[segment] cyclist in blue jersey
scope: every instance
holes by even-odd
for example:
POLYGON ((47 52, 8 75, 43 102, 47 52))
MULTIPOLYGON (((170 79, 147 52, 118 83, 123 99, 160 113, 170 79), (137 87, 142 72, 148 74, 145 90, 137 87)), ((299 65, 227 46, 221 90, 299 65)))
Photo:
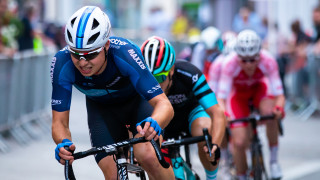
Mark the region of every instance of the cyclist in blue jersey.
MULTIPOLYGON (((175 60, 175 51, 169 42, 159 37, 153 36, 144 42, 141 48, 141 50, 147 65, 154 76, 160 84, 162 89, 168 97, 174 109, 175 114, 174 117, 170 123, 165 129, 164 139, 171 138, 177 138, 182 132, 186 132, 188 135, 195 136, 202 136, 202 128, 208 128, 211 135, 213 144, 212 153, 218 153, 221 142, 226 128, 224 111, 219 106, 214 92, 210 89, 202 72, 195 66, 184 60, 175 60)), ((205 169, 207 180, 216 179, 218 169, 218 165, 214 166, 209 162, 214 160, 214 158, 209 158, 206 147, 202 150, 205 143, 206 142, 198 143, 199 157, 205 169)))
MULTIPOLYGON (((72 163, 74 159, 71 155, 64 147, 68 145, 71 150, 75 150, 75 146, 72 141, 71 134, 69 127, 69 113, 73 86, 86 95, 86 104, 87 108, 89 132, 92 146, 101 146, 110 144, 129 138, 126 125, 130 125, 130 130, 135 137, 142 136, 149 140, 153 139, 158 140, 162 132, 162 129, 166 127, 172 118, 174 113, 172 106, 156 80, 152 75, 145 64, 139 47, 128 40, 120 37, 110 37, 111 26, 108 17, 100 8, 92 6, 85 6, 73 14, 66 24, 65 33, 66 47, 58 52, 54 57, 51 64, 52 92, 52 135, 53 139, 57 145, 55 152, 56 159, 63 165, 67 159, 72 163), (147 103, 154 108, 149 111, 142 109, 147 103), (141 128, 141 123, 145 124, 141 128)), ((159 164, 152 146, 150 143, 142 143, 134 145, 134 151, 136 158, 141 165, 147 172, 150 179, 174 179, 172 168, 165 169, 159 164)), ((116 165, 112 156, 107 156, 106 153, 98 153, 95 158, 106 179, 117 179, 116 165)))

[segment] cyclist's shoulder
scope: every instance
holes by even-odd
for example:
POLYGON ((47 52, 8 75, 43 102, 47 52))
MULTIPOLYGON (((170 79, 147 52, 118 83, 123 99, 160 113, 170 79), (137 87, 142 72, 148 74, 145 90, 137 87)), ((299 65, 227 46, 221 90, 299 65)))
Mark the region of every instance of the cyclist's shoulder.
POLYGON ((231 53, 225 57, 223 59, 221 63, 221 67, 225 73, 230 73, 235 72, 236 69, 240 68, 238 61, 239 61, 238 55, 234 52, 232 53, 231 53))
POLYGON ((63 60, 67 59, 71 59, 69 50, 68 49, 66 45, 65 47, 60 50, 56 53, 54 57, 57 57, 55 58, 63 60))
POLYGON ((266 71, 277 71, 278 68, 277 63, 275 59, 271 53, 265 50, 261 50, 260 53, 260 62, 259 64, 260 68, 266 71))
POLYGON ((116 53, 127 52, 128 50, 133 48, 135 49, 139 49, 139 48, 135 43, 128 39, 121 37, 116 36, 112 36, 109 38, 110 44, 110 49, 112 50, 116 50, 112 52, 116 53))
POLYGON ((201 80, 205 79, 205 78, 202 72, 195 66, 189 62, 185 60, 176 60, 175 67, 175 75, 174 73, 175 78, 173 79, 176 79, 182 83, 186 87, 192 87, 196 85, 199 80, 201 80))
POLYGON ((175 63, 175 72, 176 72, 182 75, 183 76, 191 77, 196 74, 202 74, 202 73, 196 66, 189 62, 185 60, 181 59, 177 59, 175 63))
POLYGON ((70 53, 67 48, 68 47, 64 47, 64 48, 58 51, 54 56, 51 61, 51 68, 57 70, 55 69, 60 69, 66 65, 69 65, 71 68, 73 65, 71 58, 70 53))
POLYGON ((268 51, 264 49, 263 48, 260 52, 260 56, 262 60, 270 60, 275 61, 275 59, 273 55, 268 51))

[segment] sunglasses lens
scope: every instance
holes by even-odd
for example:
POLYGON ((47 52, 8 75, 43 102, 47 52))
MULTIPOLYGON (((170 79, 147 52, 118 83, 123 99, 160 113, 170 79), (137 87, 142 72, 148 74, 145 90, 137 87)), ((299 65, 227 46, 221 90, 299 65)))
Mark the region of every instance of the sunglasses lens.
POLYGON ((242 60, 243 63, 253 63, 257 60, 253 59, 249 59, 245 60, 242 60))
POLYGON ((159 84, 160 83, 161 83, 165 81, 166 80, 166 76, 164 75, 160 75, 158 76, 154 76, 159 84))
POLYGON ((85 59, 87 60, 91 60, 97 57, 99 54, 98 52, 90 54, 84 56, 85 59))
POLYGON ((74 58, 79 60, 80 59, 80 55, 76 54, 71 52, 71 54, 74 58))
POLYGON ((81 55, 73 53, 71 53, 72 56, 77 59, 80 60, 81 56, 82 57, 86 60, 88 61, 93 59, 97 57, 99 54, 99 52, 94 53, 85 55, 81 55))

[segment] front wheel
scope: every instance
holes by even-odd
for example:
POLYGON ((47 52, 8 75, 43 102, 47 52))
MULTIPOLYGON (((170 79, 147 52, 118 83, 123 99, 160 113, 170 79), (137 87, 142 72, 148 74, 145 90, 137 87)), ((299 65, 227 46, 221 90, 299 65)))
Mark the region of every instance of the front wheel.
POLYGON ((264 164, 263 157, 261 149, 261 145, 256 143, 253 143, 252 146, 252 172, 251 176, 252 176, 254 180, 261 180, 263 179, 263 175, 265 175, 266 180, 268 179, 265 169, 264 164))

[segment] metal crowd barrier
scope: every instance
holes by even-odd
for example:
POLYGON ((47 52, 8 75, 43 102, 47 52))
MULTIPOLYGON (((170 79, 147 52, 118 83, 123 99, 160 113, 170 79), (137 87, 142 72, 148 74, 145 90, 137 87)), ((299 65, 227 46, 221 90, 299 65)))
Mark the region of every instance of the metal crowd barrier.
POLYGON ((307 57, 307 64, 306 68, 308 73, 308 83, 309 81, 308 88, 308 93, 307 100, 310 104, 299 114, 299 118, 304 121, 305 121, 311 117, 317 110, 320 110, 320 104, 319 99, 320 101, 319 90, 320 85, 319 80, 320 76, 319 72, 320 68, 320 55, 310 54, 307 57))
POLYGON ((316 111, 320 110, 320 96, 319 92, 320 88, 320 84, 319 80, 320 76, 320 55, 316 55, 310 52, 307 56, 307 65, 301 70, 297 72, 291 73, 286 75, 286 81, 288 86, 289 94, 289 101, 293 106, 299 107, 295 110, 295 114, 296 114, 300 120, 305 121, 309 119, 316 111))
POLYGON ((51 53, 35 54, 32 52, 26 52, 15 55, 14 59, 8 59, 0 58, 0 136, 0 151, 7 152, 10 148, 7 141, 8 137, 12 137, 20 144, 27 144, 30 140, 35 139, 40 136, 36 132, 42 131, 47 133, 51 131, 49 123, 50 115, 50 93, 51 89, 50 70, 50 64, 53 54, 51 53))

